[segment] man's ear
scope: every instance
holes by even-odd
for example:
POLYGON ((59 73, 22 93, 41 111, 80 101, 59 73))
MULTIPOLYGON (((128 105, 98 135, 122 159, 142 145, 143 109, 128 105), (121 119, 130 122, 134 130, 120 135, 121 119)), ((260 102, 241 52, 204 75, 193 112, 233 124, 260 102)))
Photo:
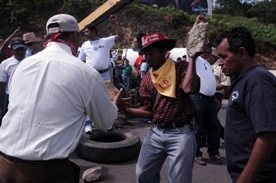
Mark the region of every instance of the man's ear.
POLYGON ((245 48, 244 47, 240 47, 239 49, 239 53, 241 57, 247 57, 248 55, 248 54, 245 48))

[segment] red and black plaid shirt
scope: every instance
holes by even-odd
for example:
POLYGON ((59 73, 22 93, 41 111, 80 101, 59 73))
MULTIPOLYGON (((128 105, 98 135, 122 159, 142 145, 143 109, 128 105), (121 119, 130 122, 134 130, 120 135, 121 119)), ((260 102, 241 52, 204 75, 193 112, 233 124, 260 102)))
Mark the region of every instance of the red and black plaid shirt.
POLYGON ((149 73, 142 79, 140 87, 140 93, 141 105, 146 108, 147 111, 152 111, 153 115, 152 122, 182 122, 192 118, 192 116, 196 113, 196 109, 193 104, 191 98, 190 100, 189 94, 185 94, 183 90, 183 84, 184 78, 186 74, 188 63, 184 62, 176 62, 176 98, 167 97, 162 95, 158 93, 153 84, 150 77, 149 73))

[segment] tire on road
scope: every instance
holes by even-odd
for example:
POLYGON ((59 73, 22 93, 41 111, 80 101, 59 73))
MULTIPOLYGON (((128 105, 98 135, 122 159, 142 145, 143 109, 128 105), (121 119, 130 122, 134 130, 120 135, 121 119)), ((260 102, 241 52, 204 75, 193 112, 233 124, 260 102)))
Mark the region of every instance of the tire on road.
POLYGON ((99 131, 101 132, 96 132, 89 135, 87 134, 83 134, 78 145, 76 150, 79 156, 90 161, 101 163, 109 163, 118 162, 131 159, 138 156, 140 150, 141 144, 140 138, 136 135, 131 132, 105 132, 99 131))

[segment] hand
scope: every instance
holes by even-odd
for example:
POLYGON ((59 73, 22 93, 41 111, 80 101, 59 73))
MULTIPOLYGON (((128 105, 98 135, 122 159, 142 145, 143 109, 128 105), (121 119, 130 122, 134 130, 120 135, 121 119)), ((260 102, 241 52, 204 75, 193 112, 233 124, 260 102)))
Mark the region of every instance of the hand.
POLYGON ((194 0, 191 4, 191 6, 195 6, 196 4, 200 3, 200 0, 194 0))
POLYGON ((114 23, 118 24, 118 18, 115 14, 111 14, 109 18, 110 18, 111 22, 114 23))
POLYGON ((19 36, 21 33, 20 27, 21 29, 20 25, 12 34, 13 38, 15 36, 19 36))
POLYGON ((205 16, 203 15, 198 15, 196 19, 195 23, 198 24, 201 22, 206 22, 207 20, 205 16))
POLYGON ((113 103, 118 107, 119 111, 124 110, 125 106, 123 99, 123 97, 124 93, 122 87, 114 98, 113 101, 113 103))

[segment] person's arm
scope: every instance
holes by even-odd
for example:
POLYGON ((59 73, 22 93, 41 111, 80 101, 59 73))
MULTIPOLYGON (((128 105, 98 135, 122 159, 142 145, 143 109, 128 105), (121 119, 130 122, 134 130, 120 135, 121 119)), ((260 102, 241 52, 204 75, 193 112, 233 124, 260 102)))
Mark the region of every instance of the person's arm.
POLYGON ((85 50, 84 47, 84 43, 83 43, 79 50, 79 52, 78 57, 81 61, 86 62, 86 54, 84 50, 85 50))
POLYGON ((263 168, 266 163, 271 157, 272 153, 275 148, 276 144, 276 132, 266 132, 259 134, 256 140, 249 159, 244 169, 238 179, 236 183, 253 183, 256 178, 263 168))
POLYGON ((196 57, 192 57, 194 58, 189 58, 189 63, 185 77, 183 83, 183 91, 188 94, 192 93, 196 93, 199 90, 200 86, 200 80, 196 73, 196 57))
POLYGON ((1 47, 0 50, 3 50, 7 48, 9 44, 11 39, 14 37, 19 35, 20 33, 20 27, 19 27, 7 38, 6 38, 1 47))
MULTIPOLYGON (((204 46, 204 44, 200 45, 202 44, 196 43, 199 45, 194 45, 190 43, 192 47, 188 48, 190 49, 194 49, 190 54, 192 55, 188 55, 189 57, 189 63, 182 87, 184 92, 188 94, 198 92, 200 87, 200 78, 197 76, 196 71, 196 59, 200 54, 201 49, 202 51, 202 46, 204 46), (193 48, 195 47, 196 49, 193 48)), ((191 38, 190 32, 191 32, 195 31, 193 30, 196 26, 198 24, 206 21, 206 19, 203 15, 199 15, 196 19, 194 24, 192 28, 189 32, 188 35, 188 39, 195 40, 195 37, 193 37, 197 35, 193 35, 191 38)))
POLYGON ((190 6, 194 6, 200 3, 201 0, 194 0, 190 5, 190 6))
POLYGON ((222 84, 218 84, 216 87, 216 90, 222 90, 227 88, 229 86, 226 86, 222 84))
POLYGON ((142 107, 135 108, 131 107, 126 107, 124 111, 128 114, 130 114, 141 117, 150 118, 151 118, 153 114, 151 113, 153 112, 148 111, 142 107))
POLYGON ((115 16, 114 14, 110 16, 110 18, 112 22, 115 26, 116 35, 115 38, 115 42, 119 42, 123 39, 124 35, 120 24, 116 15, 115 16))
POLYGON ((126 114, 130 114, 141 117, 150 117, 152 116, 152 112, 148 111, 141 106, 135 106, 131 104, 131 98, 123 98, 123 89, 120 89, 118 93, 114 98, 113 103, 118 107, 119 111, 126 113, 126 114))

